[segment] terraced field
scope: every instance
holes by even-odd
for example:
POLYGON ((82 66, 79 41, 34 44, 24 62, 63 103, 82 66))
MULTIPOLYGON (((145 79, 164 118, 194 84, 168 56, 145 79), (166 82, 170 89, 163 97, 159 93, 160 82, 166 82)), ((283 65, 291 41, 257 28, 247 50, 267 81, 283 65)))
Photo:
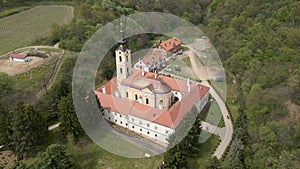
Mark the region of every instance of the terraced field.
POLYGON ((13 15, 6 17, 0 19, 0 56, 10 51, 20 47, 28 45, 32 43, 36 40, 47 36, 51 29, 51 25, 54 23, 60 24, 64 24, 68 23, 72 20, 73 16, 73 8, 69 6, 63 6, 52 5, 48 6, 38 6, 26 11, 13 15))

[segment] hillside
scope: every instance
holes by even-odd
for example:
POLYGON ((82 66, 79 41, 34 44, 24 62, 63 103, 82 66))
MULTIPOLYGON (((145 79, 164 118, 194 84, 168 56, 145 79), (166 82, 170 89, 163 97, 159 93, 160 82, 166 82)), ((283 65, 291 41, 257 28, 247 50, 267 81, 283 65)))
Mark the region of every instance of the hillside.
MULTIPOLYGON (((125 14, 131 14, 137 12, 153 11, 170 13, 188 20, 205 32, 217 50, 226 70, 227 86, 227 105, 230 110, 234 124, 234 132, 230 147, 225 155, 219 160, 209 157, 218 142, 218 138, 213 138, 200 146, 200 153, 190 155, 194 157, 184 157, 179 151, 171 152, 175 168, 178 163, 183 164, 188 168, 235 168, 248 169, 299 168, 300 164, 300 66, 300 28, 300 2, 292 0, 271 1, 225 0, 189 0, 181 1, 165 0, 161 1, 153 0, 146 1, 138 0, 104 0, 100 1, 94 0, 74 0, 73 5, 76 14, 73 22, 66 25, 53 27, 50 35, 46 37, 46 41, 53 44, 59 42, 62 48, 78 52, 86 41, 92 36, 95 31, 103 25, 125 14)), ((46 148, 49 144, 58 143, 67 145, 70 153, 78 168, 105 168, 113 166, 127 168, 149 164, 153 161, 151 168, 157 168, 156 164, 161 162, 162 156, 140 160, 117 157, 100 149, 96 149, 94 144, 84 136, 78 134, 81 128, 73 125, 69 131, 62 127, 50 133, 51 138, 43 143, 39 150, 37 145, 34 150, 49 153, 46 148), (75 143, 71 141, 74 137, 75 143)), ((71 92, 72 69, 75 63, 76 56, 64 63, 64 65, 55 87, 35 103, 38 111, 43 112, 50 123, 58 122, 63 113, 59 113, 69 97, 71 92)), ((115 70, 115 61, 113 48, 101 64, 96 78, 97 84, 109 80, 115 70)), ((139 50, 151 47, 151 41, 159 40, 157 35, 149 34, 145 34, 128 38, 128 44, 133 52, 139 50)), ((1 75, 3 80, 0 96, 8 100, 0 99, 0 104, 5 105, 14 101, 9 99, 11 79, 5 75, 1 75)), ((14 128, 6 127, 7 121, 0 120, 0 131, 6 131, 0 133, 0 142, 4 142, 12 138, 8 136, 14 128)), ((43 155, 30 154, 22 161, 30 165, 37 161, 44 162, 43 155)), ((14 108, 10 107, 0 107, 1 119, 6 119, 4 115, 19 111, 19 107, 14 108)), ((10 149, 15 151, 15 145, 11 145, 10 149)), ((15 39, 21 36, 13 33, 15 39)), ((76 124, 78 120, 69 118, 76 124)), ((72 106, 66 108, 72 111, 72 106)), ((72 115, 76 116, 74 110, 72 115)))

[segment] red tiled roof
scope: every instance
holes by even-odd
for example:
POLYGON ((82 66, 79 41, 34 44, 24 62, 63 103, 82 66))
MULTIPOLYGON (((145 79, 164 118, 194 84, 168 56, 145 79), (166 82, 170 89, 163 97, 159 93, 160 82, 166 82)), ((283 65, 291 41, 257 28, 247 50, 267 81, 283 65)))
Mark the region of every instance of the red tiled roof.
POLYGON ((21 59, 23 59, 27 57, 27 54, 21 54, 11 53, 13 54, 9 54, 9 57, 21 59))
POLYGON ((176 46, 181 45, 181 41, 175 37, 173 37, 169 39, 165 41, 164 41, 161 43, 160 44, 161 47, 167 51, 169 51, 174 48, 174 44, 176 46))
MULTIPOLYGON (((102 107, 124 115, 132 115, 170 128, 176 128, 179 124, 181 120, 187 112, 189 112, 193 105, 203 97, 206 92, 208 92, 209 88, 193 82, 191 82, 191 91, 187 93, 187 89, 182 86, 187 85, 185 81, 159 75, 159 77, 163 79, 168 85, 170 85, 173 90, 177 88, 179 92, 180 91, 186 92, 181 101, 174 104, 168 111, 162 110, 148 106, 129 100, 122 98, 118 98, 111 95, 109 93, 103 94, 101 89, 94 91, 100 101, 102 107)), ((109 85, 113 85, 112 81, 116 80, 113 79, 105 85, 107 89, 112 89, 116 87, 109 87, 109 85)), ((150 78, 154 78, 153 73, 147 72, 144 77, 150 78)), ((135 71, 132 76, 139 76, 142 71, 135 71)))
POLYGON ((141 61, 146 65, 149 66, 153 63, 152 62, 156 63, 163 58, 166 54, 167 53, 163 50, 159 49, 151 49, 151 50, 146 56, 145 55, 141 61))
MULTIPOLYGON (((106 93, 109 94, 110 94, 116 91, 117 89, 116 77, 113 77, 109 82, 104 85, 106 89, 106 93)), ((103 92, 102 89, 102 88, 101 86, 98 90, 102 92, 103 92)))

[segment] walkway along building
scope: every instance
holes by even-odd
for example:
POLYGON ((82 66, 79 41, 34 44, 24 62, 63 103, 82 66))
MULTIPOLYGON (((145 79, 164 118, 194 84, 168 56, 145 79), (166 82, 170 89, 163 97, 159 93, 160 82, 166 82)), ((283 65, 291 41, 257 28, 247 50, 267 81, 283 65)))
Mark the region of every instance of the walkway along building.
POLYGON ((147 72, 142 69, 132 69, 131 62, 131 51, 126 45, 126 41, 120 39, 119 44, 119 48, 115 51, 116 61, 117 76, 113 78, 106 84, 95 91, 95 93, 101 105, 104 109, 102 114, 105 119, 109 121, 147 138, 162 145, 167 146, 169 136, 176 131, 175 130, 184 116, 190 111, 194 104, 200 113, 207 103, 209 95, 209 88, 189 80, 181 80, 161 75, 156 72, 147 72))

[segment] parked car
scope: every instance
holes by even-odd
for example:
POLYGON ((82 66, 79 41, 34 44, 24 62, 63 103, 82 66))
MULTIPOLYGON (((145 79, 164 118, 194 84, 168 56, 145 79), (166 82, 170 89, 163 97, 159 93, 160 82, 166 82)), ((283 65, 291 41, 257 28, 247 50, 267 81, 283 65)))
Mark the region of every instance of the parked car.
POLYGON ((170 68, 166 68, 167 73, 168 72, 171 72, 173 70, 170 68))
POLYGON ((177 55, 175 54, 174 54, 170 57, 174 60, 175 60, 177 55))
POLYGON ((177 65, 175 65, 174 68, 175 71, 181 71, 181 68, 177 65))
POLYGON ((178 51, 177 54, 178 55, 182 55, 183 54, 183 50, 182 49, 178 51))
POLYGON ((223 82, 224 81, 223 77, 218 77, 214 80, 217 82, 223 82))

